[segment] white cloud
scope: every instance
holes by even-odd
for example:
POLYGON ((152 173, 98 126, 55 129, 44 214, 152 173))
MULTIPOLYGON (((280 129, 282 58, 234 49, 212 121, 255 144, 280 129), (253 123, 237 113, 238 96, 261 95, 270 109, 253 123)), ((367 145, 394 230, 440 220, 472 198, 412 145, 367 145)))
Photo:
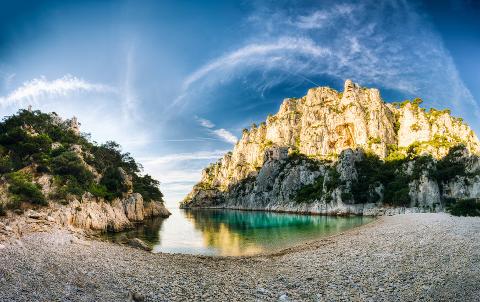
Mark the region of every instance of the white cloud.
POLYGON ((355 7, 352 5, 343 4, 339 4, 325 10, 317 10, 310 14, 305 15, 301 15, 295 20, 291 21, 291 24, 299 28, 304 29, 318 29, 323 27, 332 25, 335 23, 335 19, 340 17, 344 15, 350 14, 354 11, 355 7))
POLYGON ((49 82, 45 77, 36 78, 27 82, 7 95, 0 98, 0 106, 7 107, 5 106, 16 105, 23 106, 27 104, 38 103, 40 99, 44 98, 64 96, 76 92, 91 92, 110 93, 115 92, 115 88, 101 84, 94 84, 70 75, 66 75, 63 77, 49 82))
MULTIPOLYGON (((186 92, 192 84, 204 78, 211 73, 214 72, 231 70, 233 68, 241 68, 253 65, 266 65, 271 64, 275 65, 279 63, 279 57, 274 55, 277 53, 280 55, 289 52, 298 53, 319 58, 329 54, 329 50, 317 45, 311 39, 288 37, 283 37, 271 43, 256 43, 250 44, 212 61, 191 74, 187 77, 183 83, 183 91, 186 92)), ((182 99, 186 96, 183 94, 182 99)))
POLYGON ((202 118, 195 116, 197 117, 195 117, 202 127, 209 128, 214 128, 215 126, 215 124, 214 124, 209 120, 202 118))
POLYGON ((213 130, 213 132, 225 141, 232 144, 236 144, 238 140, 238 138, 226 129, 220 128, 221 129, 213 130))
POLYGON ((205 128, 211 133, 215 135, 221 139, 222 140, 228 143, 235 144, 237 143, 238 139, 236 136, 229 131, 223 128, 217 129, 213 129, 215 126, 215 124, 209 120, 195 116, 196 119, 201 126, 205 128))
POLYGON ((181 161, 199 160, 214 159, 218 159, 224 155, 229 150, 215 150, 213 151, 201 151, 189 153, 176 153, 153 157, 147 157, 139 158, 139 161, 147 165, 161 164, 170 163, 181 161))

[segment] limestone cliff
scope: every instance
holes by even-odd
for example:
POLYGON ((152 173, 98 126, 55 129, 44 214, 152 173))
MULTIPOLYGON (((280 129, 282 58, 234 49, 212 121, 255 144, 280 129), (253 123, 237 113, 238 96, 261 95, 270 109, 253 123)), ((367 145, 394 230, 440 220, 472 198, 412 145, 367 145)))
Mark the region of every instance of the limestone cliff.
POLYGON ((390 104, 383 102, 377 89, 363 88, 347 79, 343 93, 327 87, 313 88, 302 98, 284 100, 277 114, 268 117, 266 122, 244 131, 242 137, 232 151, 203 171, 202 178, 182 203, 182 207, 215 206, 231 208, 263 209, 329 213, 362 213, 374 208, 378 210, 386 205, 424 209, 441 209, 449 193, 459 197, 480 197, 478 190, 478 158, 474 155, 480 153, 480 142, 472 130, 460 119, 451 116, 449 111, 427 110, 420 107, 421 100, 417 99, 398 104, 390 104), (437 167, 448 154, 451 148, 460 144, 466 147, 462 158, 468 158, 468 178, 471 183, 468 188, 459 189, 456 178, 438 179, 423 171, 429 171, 436 175, 437 167), (372 161, 378 165, 385 165, 397 175, 402 175, 403 187, 399 188, 384 179, 357 180, 365 177, 362 166, 372 161), (377 198, 367 198, 358 192, 359 182, 368 183, 364 189, 377 198), (309 195, 307 200, 299 201, 297 197, 309 188, 318 193, 309 195), (338 178, 332 185, 328 182, 333 178, 338 178), (414 169, 416 163, 421 166, 414 169), (429 162, 430 168, 424 166, 429 162))

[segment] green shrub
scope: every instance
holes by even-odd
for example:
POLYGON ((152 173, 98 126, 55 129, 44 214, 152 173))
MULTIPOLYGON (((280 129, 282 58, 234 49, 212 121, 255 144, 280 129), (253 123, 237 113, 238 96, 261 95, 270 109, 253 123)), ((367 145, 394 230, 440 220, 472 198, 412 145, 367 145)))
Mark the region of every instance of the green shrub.
POLYGON ((355 203, 364 203, 375 202, 378 200, 373 200, 371 192, 371 186, 379 181, 380 173, 381 175, 382 161, 375 155, 370 153, 366 153, 364 159, 360 161, 355 162, 355 167, 357 171, 357 181, 352 184, 352 193, 355 203))
POLYGON ((447 207, 448 210, 452 215, 457 216, 480 216, 480 203, 478 200, 474 199, 462 199, 448 206, 447 207))
POLYGON ((91 193, 95 196, 98 197, 106 199, 110 199, 111 198, 109 194, 108 190, 105 185, 98 184, 92 183, 88 190, 91 193))
POLYGON ((338 171, 333 167, 334 168, 332 168, 328 170, 328 176, 325 182, 325 187, 327 191, 330 191, 334 189, 340 185, 341 184, 340 175, 338 171))
POLYGON ((13 173, 9 174, 9 192, 13 195, 14 199, 20 201, 29 202, 33 204, 42 205, 46 205, 47 202, 43 194, 40 189, 41 189, 40 185, 31 182, 31 178, 27 175, 18 171, 13 173))
POLYGON ((9 156, 7 155, 3 156, 0 156, 0 174, 2 174, 10 172, 13 170, 14 165, 9 156))
POLYGON ((140 193, 145 201, 148 202, 153 200, 158 201, 163 201, 163 195, 159 189, 160 181, 153 179, 150 175, 146 174, 148 175, 140 176, 134 175, 133 180, 133 188, 134 192, 140 193))
POLYGON ((350 201, 353 197, 352 193, 348 192, 341 192, 341 197, 342 201, 350 201))
MULTIPOLYGON (((60 200, 66 199, 69 194, 79 196, 88 190, 96 196, 105 198, 110 200, 121 195, 126 189, 118 172, 119 167, 123 168, 127 174, 133 176, 134 184, 134 190, 144 196, 145 200, 162 200, 162 194, 158 187, 159 183, 148 176, 139 176, 142 169, 141 165, 137 164, 129 153, 122 153, 119 144, 110 141, 101 145, 91 142, 88 134, 79 135, 69 127, 68 121, 61 123, 55 113, 47 114, 36 111, 20 110, 14 115, 6 117, 0 123, 0 174, 4 174, 19 170, 28 166, 36 166, 36 173, 50 173, 54 178, 57 191, 51 195, 60 200), (96 183, 92 172, 88 170, 85 162, 92 167, 103 176, 100 183, 96 183), (68 150, 73 144, 81 146, 83 153, 83 159, 74 152, 68 150), (51 148, 53 142, 60 146, 54 149, 51 148)), ((21 193, 15 194, 12 207, 16 207, 25 199, 31 199, 35 202, 43 202, 35 197, 35 188, 28 185, 28 181, 12 186, 12 190, 21 193)))
POLYGON ((466 176, 466 163, 460 158, 457 157, 459 156, 458 152, 460 152, 466 147, 462 145, 458 145, 451 148, 448 153, 445 157, 438 161, 437 165, 437 169, 434 175, 437 180, 441 184, 447 182, 451 180, 457 176, 466 176))
POLYGON ((51 164, 52 169, 55 174, 63 176, 72 176, 80 186, 86 187, 93 179, 93 174, 89 171, 88 171, 83 163, 76 153, 72 151, 68 151, 60 154, 52 159, 51 164))
POLYGON ((123 180, 122 175, 118 168, 110 167, 105 171, 103 176, 100 181, 100 185, 104 185, 109 193, 106 197, 107 200, 112 200, 116 197, 121 197, 123 193, 127 192, 127 188, 123 180))
POLYGON ((79 183, 77 179, 74 176, 69 175, 65 176, 57 176, 56 181, 58 187, 56 191, 52 197, 56 199, 60 199, 65 200, 67 199, 68 195, 73 195, 79 197, 85 192, 87 188, 87 184, 83 184, 79 183))
POLYGON ((296 192, 295 201, 299 203, 304 202, 311 202, 315 200, 317 200, 321 198, 323 194, 323 188, 324 178, 323 176, 319 176, 312 184, 304 186, 296 192))

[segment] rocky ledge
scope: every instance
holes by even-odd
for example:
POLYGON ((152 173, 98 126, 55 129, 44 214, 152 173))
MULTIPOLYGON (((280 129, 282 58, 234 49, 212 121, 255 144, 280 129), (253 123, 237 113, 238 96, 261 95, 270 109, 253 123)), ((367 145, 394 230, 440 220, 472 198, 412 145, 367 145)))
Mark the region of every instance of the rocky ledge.
POLYGON ((167 217, 171 214, 165 207, 163 203, 154 201, 144 202, 142 196, 137 193, 133 193, 122 199, 116 199, 111 202, 107 202, 94 197, 87 193, 83 195, 81 200, 73 200, 65 206, 51 201, 48 207, 27 210, 23 213, 17 214, 10 212, 7 216, 0 219, 0 242, 12 238, 20 238, 27 234, 40 231, 44 232, 54 229, 67 229, 82 233, 92 233, 110 231, 121 231, 133 227, 135 222, 141 222, 145 219, 156 216, 167 217))

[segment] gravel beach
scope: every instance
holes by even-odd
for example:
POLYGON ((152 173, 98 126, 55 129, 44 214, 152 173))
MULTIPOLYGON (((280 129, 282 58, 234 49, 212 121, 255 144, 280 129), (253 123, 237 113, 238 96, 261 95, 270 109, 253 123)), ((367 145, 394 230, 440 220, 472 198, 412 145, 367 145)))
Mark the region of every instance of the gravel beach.
POLYGON ((275 254, 248 257, 222 258, 185 255, 155 254, 111 243, 85 239, 64 230, 28 234, 19 240, 11 240, 0 245, 0 301, 129 301, 133 295, 139 301, 244 301, 478 301, 480 297, 480 218, 454 217, 447 214, 405 214, 395 216, 383 217, 374 222, 338 235, 285 250, 275 254))

